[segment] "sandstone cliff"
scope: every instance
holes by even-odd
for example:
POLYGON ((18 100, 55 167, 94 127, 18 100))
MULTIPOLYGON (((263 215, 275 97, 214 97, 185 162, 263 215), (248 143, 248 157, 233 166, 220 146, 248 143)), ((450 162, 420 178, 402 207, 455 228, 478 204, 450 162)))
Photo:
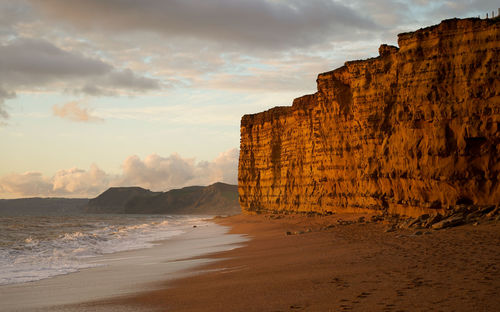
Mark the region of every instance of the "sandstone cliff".
POLYGON ((500 44, 500 19, 448 19, 438 25, 398 35, 398 47, 382 45, 377 58, 348 62, 336 70, 317 75, 317 93, 295 99, 291 107, 277 107, 261 113, 243 116, 241 123, 241 139, 239 169, 239 187, 240 205, 244 211, 284 210, 325 212, 343 210, 375 209, 406 214, 413 214, 443 210, 461 203, 483 205, 500 204, 500 97, 499 66, 500 44))

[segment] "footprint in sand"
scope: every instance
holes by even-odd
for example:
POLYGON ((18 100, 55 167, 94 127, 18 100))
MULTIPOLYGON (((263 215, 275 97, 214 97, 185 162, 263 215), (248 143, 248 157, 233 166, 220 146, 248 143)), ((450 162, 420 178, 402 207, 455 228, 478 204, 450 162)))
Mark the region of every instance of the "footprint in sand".
POLYGON ((359 298, 364 298, 368 297, 371 293, 367 292, 362 292, 361 294, 356 297, 359 298))
POLYGON ((341 306, 340 304, 340 308, 344 311, 354 310, 353 309, 353 307, 349 305, 342 304, 341 306))
POLYGON ((337 277, 335 277, 330 280, 330 283, 335 284, 336 284, 338 288, 348 288, 350 285, 345 281, 337 277))

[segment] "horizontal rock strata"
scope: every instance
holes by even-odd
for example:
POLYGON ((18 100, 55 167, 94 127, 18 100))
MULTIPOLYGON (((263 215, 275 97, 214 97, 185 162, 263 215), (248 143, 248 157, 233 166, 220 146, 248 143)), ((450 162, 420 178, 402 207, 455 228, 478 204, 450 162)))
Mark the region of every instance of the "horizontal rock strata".
POLYGON ((405 214, 425 213, 444 210, 459 204, 492 205, 500 204, 500 97, 499 66, 500 44, 500 19, 448 19, 438 25, 398 35, 398 47, 382 45, 377 58, 348 62, 336 70, 318 75, 316 93, 295 99, 291 107, 277 107, 261 113, 243 116, 241 123, 241 139, 239 169, 239 198, 242 209, 248 212, 271 211, 300 211, 329 212, 374 209, 405 214))

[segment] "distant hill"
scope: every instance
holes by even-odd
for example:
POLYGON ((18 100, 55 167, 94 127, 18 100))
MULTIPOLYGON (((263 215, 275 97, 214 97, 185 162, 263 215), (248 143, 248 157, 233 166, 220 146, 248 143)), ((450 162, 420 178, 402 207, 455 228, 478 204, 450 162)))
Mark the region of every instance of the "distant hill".
POLYGON ((86 212, 91 213, 125 213, 124 209, 127 203, 134 198, 138 199, 139 198, 144 199, 148 197, 152 197, 161 194, 161 192, 154 192, 138 187, 112 187, 107 190, 95 198, 94 199, 90 199, 85 209, 86 212))
POLYGON ((219 182, 208 186, 193 186, 172 190, 165 192, 154 192, 138 187, 113 187, 107 190, 97 197, 89 201, 85 211, 89 213, 116 213, 139 214, 198 214, 221 215, 228 215, 237 214, 241 212, 238 200, 238 187, 235 185, 231 185, 219 182))
POLYGON ((82 214, 89 200, 87 199, 50 198, 23 198, 19 199, 0 199, 0 215, 5 216, 34 215, 67 215, 82 214))

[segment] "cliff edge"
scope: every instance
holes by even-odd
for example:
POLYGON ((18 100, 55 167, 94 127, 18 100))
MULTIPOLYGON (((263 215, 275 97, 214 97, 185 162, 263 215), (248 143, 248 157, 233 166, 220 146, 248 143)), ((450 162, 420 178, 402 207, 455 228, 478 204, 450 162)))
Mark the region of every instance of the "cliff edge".
POLYGON ((245 212, 274 211, 311 211, 323 213, 339 211, 378 210, 410 215, 442 211, 459 204, 496 205, 500 203, 500 97, 499 66, 500 44, 500 19, 467 18, 446 20, 437 25, 398 35, 399 48, 386 45, 380 47, 378 57, 365 60, 348 62, 338 69, 317 75, 317 93, 295 99, 291 107, 277 107, 261 113, 243 116, 241 122, 241 138, 238 180, 240 205, 245 212))

